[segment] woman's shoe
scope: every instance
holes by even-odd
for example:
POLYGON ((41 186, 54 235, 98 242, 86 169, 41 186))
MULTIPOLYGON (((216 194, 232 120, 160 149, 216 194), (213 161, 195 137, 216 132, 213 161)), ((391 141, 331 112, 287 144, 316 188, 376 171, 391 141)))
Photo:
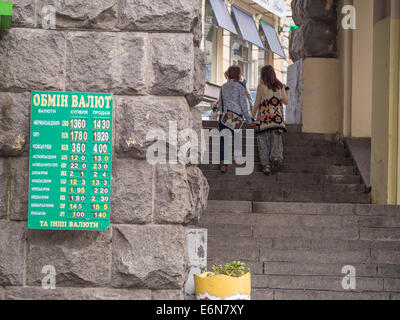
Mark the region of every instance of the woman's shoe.
POLYGON ((266 175, 270 175, 272 173, 271 168, 271 166, 270 165, 266 165, 263 170, 263 173, 266 175))
POLYGON ((228 166, 226 165, 221 165, 220 169, 221 173, 226 173, 228 170, 228 166))
POLYGON ((241 156, 233 158, 233 162, 237 165, 239 165, 239 166, 244 164, 245 163, 245 159, 244 161, 243 157, 239 157, 241 156))
POLYGON ((280 169, 280 161, 278 159, 274 159, 272 163, 272 170, 274 173, 279 171, 280 169))

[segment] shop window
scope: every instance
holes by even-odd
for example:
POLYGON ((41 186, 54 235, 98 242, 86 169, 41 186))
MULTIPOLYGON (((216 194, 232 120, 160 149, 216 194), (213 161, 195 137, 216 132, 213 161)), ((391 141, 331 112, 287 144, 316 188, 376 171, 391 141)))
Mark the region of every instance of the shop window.
POLYGON ((248 84, 249 88, 251 88, 255 85, 253 84, 252 63, 252 45, 248 42, 234 35, 231 35, 231 65, 238 65, 242 68, 242 73, 248 84))
POLYGON ((206 81, 213 83, 217 83, 217 73, 218 43, 218 31, 217 22, 213 13, 213 9, 212 8, 209 0, 207 0, 205 4, 204 29, 204 50, 206 58, 206 81))

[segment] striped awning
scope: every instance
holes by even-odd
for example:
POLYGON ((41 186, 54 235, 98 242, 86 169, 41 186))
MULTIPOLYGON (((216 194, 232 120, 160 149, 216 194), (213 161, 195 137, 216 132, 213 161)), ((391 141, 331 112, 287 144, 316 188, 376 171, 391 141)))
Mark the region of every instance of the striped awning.
POLYGON ((212 7, 218 26, 236 35, 237 31, 231 16, 229 13, 228 8, 227 8, 224 0, 210 0, 210 3, 212 7))
POLYGON ((260 26, 264 33, 270 48, 270 50, 285 59, 286 59, 286 56, 281 44, 278 36, 274 27, 268 24, 262 20, 260 20, 260 26))
POLYGON ((239 28, 242 38, 256 45, 265 51, 265 47, 262 40, 252 15, 249 13, 236 6, 232 6, 232 12, 235 19, 239 28))

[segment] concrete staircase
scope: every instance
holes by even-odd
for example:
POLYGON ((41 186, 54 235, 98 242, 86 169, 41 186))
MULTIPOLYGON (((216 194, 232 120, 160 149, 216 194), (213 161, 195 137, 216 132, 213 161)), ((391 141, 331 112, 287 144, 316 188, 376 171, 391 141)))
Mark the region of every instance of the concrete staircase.
MULTIPOLYGON (((234 164, 226 175, 221 175, 217 164, 200 166, 210 185, 210 200, 230 200, 235 191, 235 200, 246 201, 300 202, 343 203, 370 203, 370 196, 366 191, 365 185, 361 181, 361 177, 357 172, 349 153, 345 148, 343 143, 335 143, 335 135, 306 134, 300 132, 300 126, 292 126, 288 128, 290 132, 284 135, 284 154, 285 162, 281 171, 275 175, 265 176, 259 163, 258 148, 256 142, 252 142, 255 156, 255 172, 249 176, 235 176, 234 164)), ((216 128, 217 123, 213 121, 207 121, 202 123, 204 128, 216 128)), ((212 154, 213 146, 209 146, 210 160, 212 154)), ((246 150, 245 138, 243 140, 243 150, 246 150)))
MULTIPOLYGON (((203 165, 202 169, 210 184, 210 191, 208 207, 198 226, 208 228, 208 264, 240 260, 246 262, 252 270, 253 292, 251 299, 400 299, 400 209, 395 206, 379 206, 369 204, 370 199, 347 151, 343 145, 335 142, 333 135, 302 134, 298 126, 289 126, 289 132, 285 137, 285 162, 282 172, 269 177, 264 176, 259 168, 251 176, 234 176, 234 169, 224 175, 220 174, 217 165, 203 165), (356 290, 345 290, 342 286, 342 281, 346 274, 342 274, 342 267, 352 265, 356 272, 356 290)), ((204 122, 204 127, 215 127, 215 122, 204 122)))

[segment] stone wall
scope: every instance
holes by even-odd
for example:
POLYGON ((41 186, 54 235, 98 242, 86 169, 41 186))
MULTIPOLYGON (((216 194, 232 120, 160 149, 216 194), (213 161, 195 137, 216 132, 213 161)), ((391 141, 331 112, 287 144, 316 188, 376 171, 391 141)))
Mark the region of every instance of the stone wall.
POLYGON ((290 56, 293 61, 309 57, 324 58, 337 58, 337 0, 292 0, 292 9, 294 21, 299 28, 293 32, 290 43, 290 56))
POLYGON ((178 128, 199 128, 201 121, 200 114, 192 108, 200 101, 204 90, 205 66, 203 54, 199 48, 201 37, 201 0, 162 0, 158 1, 138 0, 14 0, 13 28, 0 34, 0 299, 181 299, 183 286, 189 269, 184 225, 196 222, 205 206, 208 193, 208 184, 197 166, 171 165, 150 165, 145 159, 146 150, 145 135, 152 128, 168 128, 168 120, 178 121, 178 128), (110 92, 114 94, 114 136, 111 221, 113 225, 108 232, 57 231, 27 230, 29 133, 30 119, 30 94, 32 90, 76 91, 83 92, 110 92), (49 4, 57 8, 56 30, 42 29, 42 7, 49 4), (42 268, 46 265, 53 265, 56 270, 57 290, 46 290, 41 287, 43 277, 42 268))

